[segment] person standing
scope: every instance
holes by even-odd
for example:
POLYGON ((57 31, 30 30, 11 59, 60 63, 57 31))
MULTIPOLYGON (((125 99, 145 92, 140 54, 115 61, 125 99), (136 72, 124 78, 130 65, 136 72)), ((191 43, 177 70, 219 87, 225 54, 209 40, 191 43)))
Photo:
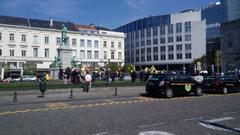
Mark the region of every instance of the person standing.
POLYGON ((84 78, 85 82, 85 86, 83 90, 83 92, 89 92, 90 87, 92 79, 92 78, 88 71, 87 72, 87 73, 85 77, 84 78))

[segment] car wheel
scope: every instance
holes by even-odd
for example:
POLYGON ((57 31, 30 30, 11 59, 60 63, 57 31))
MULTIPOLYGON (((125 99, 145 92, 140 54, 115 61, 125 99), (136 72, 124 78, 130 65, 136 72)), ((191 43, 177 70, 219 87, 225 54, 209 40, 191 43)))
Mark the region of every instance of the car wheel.
POLYGON ((228 92, 228 91, 227 87, 223 87, 222 92, 223 94, 227 94, 228 92))
POLYGON ((172 88, 168 87, 165 89, 165 90, 164 94, 166 98, 172 98, 173 96, 173 92, 172 88))
POLYGON ((197 87, 194 93, 196 96, 202 96, 203 95, 203 91, 202 88, 198 87, 197 87))

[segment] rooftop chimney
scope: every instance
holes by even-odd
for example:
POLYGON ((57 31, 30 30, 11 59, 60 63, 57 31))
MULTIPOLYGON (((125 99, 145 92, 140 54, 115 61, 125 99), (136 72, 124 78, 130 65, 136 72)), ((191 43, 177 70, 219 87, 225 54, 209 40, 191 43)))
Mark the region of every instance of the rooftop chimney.
POLYGON ((53 27, 53 20, 51 16, 49 20, 50 21, 49 26, 52 27, 53 27))

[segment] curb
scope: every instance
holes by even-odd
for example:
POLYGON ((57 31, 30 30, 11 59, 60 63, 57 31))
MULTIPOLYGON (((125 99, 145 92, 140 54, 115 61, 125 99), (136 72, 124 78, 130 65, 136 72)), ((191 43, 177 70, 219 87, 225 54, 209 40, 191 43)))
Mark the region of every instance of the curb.
MULTIPOLYGON (((70 93, 68 92, 72 89, 74 91, 82 91, 83 88, 68 88, 66 89, 47 89, 46 94, 54 94, 54 93, 58 94, 65 93, 70 93)), ((92 88, 91 87, 90 92, 98 93, 99 92, 107 92, 114 91, 116 87, 94 87, 96 88, 92 88)), ((145 89, 145 86, 125 86, 121 87, 117 87, 117 90, 120 91, 127 91, 134 90, 145 89)), ((38 90, 16 90, 17 94, 20 95, 27 95, 38 94, 41 92, 38 90)), ((5 96, 14 95, 12 94, 16 91, 0 91, 0 96, 5 96)))

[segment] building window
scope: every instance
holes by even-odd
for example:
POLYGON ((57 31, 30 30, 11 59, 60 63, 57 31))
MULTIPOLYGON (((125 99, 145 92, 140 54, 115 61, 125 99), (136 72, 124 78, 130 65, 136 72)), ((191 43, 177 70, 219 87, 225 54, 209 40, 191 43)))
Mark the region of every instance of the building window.
POLYGON ((169 45, 168 48, 168 52, 173 52, 174 48, 174 46, 173 45, 169 45))
POLYGON ((94 42, 94 48, 99 48, 99 43, 96 39, 94 42))
POLYGON ((176 51, 182 51, 182 45, 177 45, 176 47, 176 51))
POLYGON ((189 21, 187 22, 185 22, 185 32, 188 33, 186 32, 191 32, 191 22, 189 21))
POLYGON ((165 46, 161 46, 160 48, 160 52, 165 52, 166 50, 165 51, 165 46))
POLYGON ((9 39, 10 41, 14 41, 14 34, 10 33, 12 34, 9 34, 9 39))
POLYGON ((168 37, 168 43, 172 43, 173 41, 173 37, 168 37))
POLYGON ((91 40, 87 40, 87 47, 90 48, 92 47, 92 43, 91 40))
POLYGON ((176 38, 176 42, 182 42, 182 36, 177 36, 176 38))
POLYGON ((151 40, 147 40, 147 45, 151 45, 151 40))
POLYGON ((106 48, 107 48, 107 41, 103 41, 103 47, 106 48))
POLYGON ((85 59, 85 50, 80 50, 80 59, 85 59))
POLYGON ((58 37, 56 39, 56 44, 59 45, 61 44, 61 39, 62 38, 58 37))
POLYGON ((45 36, 44 44, 45 42, 45 44, 49 44, 49 37, 47 36, 45 36))
POLYGON ((185 44, 185 50, 191 50, 191 44, 185 44))
POLYGON ((33 57, 38 57, 38 48, 33 48, 33 57))
POLYGON ((191 53, 185 53, 185 58, 187 59, 191 59, 191 53))
POLYGON ((169 60, 173 60, 174 59, 174 55, 172 54, 168 54, 168 58, 169 60))
POLYGON ((21 38, 23 43, 24 42, 25 44, 26 40, 26 35, 22 35, 21 38))
POLYGON ((160 35, 165 35, 165 26, 160 26, 160 35))
POLYGON ((160 58, 161 56, 161 60, 166 60, 166 55, 165 54, 161 54, 160 58))
POLYGON ((154 47, 153 50, 154 54, 153 52, 154 56, 154 61, 157 61, 158 59, 158 47, 154 47))
POLYGON ((21 53, 22 53, 22 57, 26 57, 26 50, 22 50, 21 53))
POLYGON ((104 51, 104 59, 107 59, 107 51, 104 51))
POLYGON ((2 39, 2 33, 0 33, 0 42, 2 39))
POLYGON ((137 40, 136 45, 136 47, 139 47, 139 42, 137 40))
POLYGON ((147 48, 147 61, 151 61, 151 48, 147 48))
POLYGON ((8 50, 10 51, 10 56, 14 56, 14 50, 12 49, 8 50))
POLYGON ((33 35, 33 43, 38 43, 38 36, 37 35, 33 35))
POLYGON ((165 44, 165 38, 160 38, 160 42, 161 44, 165 44))
POLYGON ((143 28, 141 31, 141 38, 144 38, 145 36, 145 32, 143 28))
POLYGON ((118 52, 118 59, 121 60, 122 58, 122 53, 120 52, 118 52))
POLYGON ((139 62, 139 49, 136 49, 136 62, 139 62))
POLYGON ((92 59, 92 51, 88 50, 87 53, 87 59, 92 59))
POLYGON ((151 37, 151 28, 147 28, 147 37, 151 37))
POLYGON ((135 34, 135 38, 138 39, 139 39, 139 31, 136 31, 135 34))
POLYGON ((86 40, 82 39, 80 41, 80 47, 85 47, 85 41, 86 40))
POLYGON ((114 48, 114 42, 111 42, 111 48, 114 48))
POLYGON ((182 53, 177 53, 177 59, 182 59, 182 53))
POLYGON ((134 48, 134 44, 135 43, 131 42, 131 48, 134 48))
POLYGON ((155 26, 153 28, 153 36, 158 36, 158 28, 159 27, 155 26))
POLYGON ((99 59, 99 51, 94 51, 94 59, 99 59))
POLYGON ((181 33, 182 31, 182 23, 176 23, 176 33, 181 33))
POLYGON ((141 48, 141 61, 144 62, 145 60, 145 48, 141 48))
POLYGON ((191 41, 191 35, 185 35, 185 41, 191 41))
POLYGON ((45 58, 49 58, 49 49, 45 49, 45 58))
POLYGON ((111 51, 111 59, 114 59, 114 51, 111 51))
POLYGON ((142 41, 141 42, 141 46, 145 46, 145 40, 144 40, 142 41))
POLYGON ((158 44, 158 39, 156 38, 157 39, 153 39, 153 44, 156 45, 158 44))
POLYGON ((2 56, 2 49, 0 49, 0 56, 2 56))
POLYGON ((119 50, 121 47, 122 49, 121 42, 118 42, 118 46, 119 50))
POLYGON ((76 46, 77 42, 76 39, 73 38, 72 41, 72 46, 76 46))
POLYGON ((168 25, 168 34, 173 34, 173 24, 169 24, 171 25, 168 25))

